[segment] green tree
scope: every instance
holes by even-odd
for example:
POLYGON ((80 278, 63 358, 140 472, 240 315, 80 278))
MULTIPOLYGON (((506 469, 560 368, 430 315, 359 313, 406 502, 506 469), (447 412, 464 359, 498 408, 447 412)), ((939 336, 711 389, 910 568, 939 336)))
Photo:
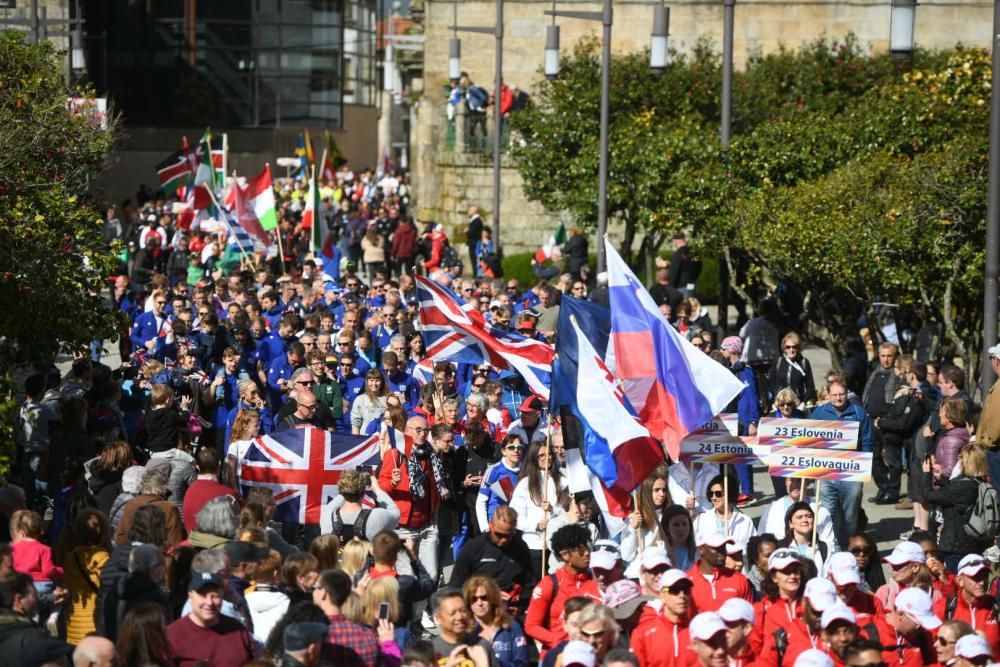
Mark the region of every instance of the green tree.
MULTIPOLYGON (((11 376, 16 364, 50 364, 56 352, 83 352, 91 339, 112 337, 117 319, 105 307, 100 294, 113 265, 113 256, 103 238, 103 216, 90 192, 90 180, 105 167, 115 141, 116 121, 112 118, 103 130, 90 115, 69 112, 68 97, 92 96, 91 91, 68 88, 62 73, 63 57, 47 42, 28 46, 18 31, 0 33, 0 128, 0 222, 0 381, 8 403, 0 409, 10 414, 11 376)), ((10 453, 13 419, 5 419, 0 446, 10 453)), ((5 467, 4 452, 0 451, 0 471, 5 467)))

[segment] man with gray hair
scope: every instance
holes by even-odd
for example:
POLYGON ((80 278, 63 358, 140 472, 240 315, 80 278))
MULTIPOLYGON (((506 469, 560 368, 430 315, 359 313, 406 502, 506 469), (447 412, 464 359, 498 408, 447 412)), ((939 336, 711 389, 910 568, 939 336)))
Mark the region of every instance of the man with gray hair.
POLYGON ((901 473, 902 469, 902 447, 887 441, 879 426, 879 419, 891 415, 896 393, 906 383, 895 373, 895 364, 898 353, 897 346, 890 342, 883 342, 878 348, 879 366, 869 375, 863 392, 862 403, 873 422, 873 477, 878 489, 876 496, 868 500, 877 504, 894 504, 899 502, 901 473))
POLYGON ((168 485, 170 470, 170 462, 163 459, 151 459, 147 465, 140 487, 138 495, 127 503, 122 510, 122 518, 114 536, 114 544, 125 544, 136 510, 141 507, 151 505, 161 510, 165 517, 165 530, 166 538, 164 547, 169 549, 184 540, 186 535, 180 513, 177 507, 167 499, 169 494, 168 485))
POLYGON ((307 397, 305 401, 311 405, 316 401, 316 407, 311 416, 311 423, 317 427, 329 430, 335 428, 336 420, 330 408, 321 402, 318 402, 313 391, 316 380, 315 376, 307 366, 296 370, 292 375, 289 381, 291 388, 287 399, 275 418, 276 429, 291 416, 296 414, 299 408, 298 401, 307 394, 313 397, 310 401, 307 397))
POLYGON ((231 495, 223 495, 214 498, 205 503, 195 517, 195 528, 190 532, 189 543, 196 548, 219 548, 236 538, 238 523, 237 501, 231 495))

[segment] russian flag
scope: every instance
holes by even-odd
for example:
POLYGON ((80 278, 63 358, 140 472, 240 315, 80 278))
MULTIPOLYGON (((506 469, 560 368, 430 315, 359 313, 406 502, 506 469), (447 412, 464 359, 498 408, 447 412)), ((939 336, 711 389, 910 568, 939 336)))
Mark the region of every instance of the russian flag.
POLYGON ((679 445, 682 438, 710 420, 743 391, 744 385, 727 369, 693 346, 666 321, 648 292, 641 284, 611 244, 605 239, 608 268, 611 321, 611 331, 606 360, 607 365, 623 383, 625 392, 643 424, 664 443, 667 452, 675 462, 679 457, 679 445))
MULTIPOLYGON (((608 489, 629 494, 642 482, 664 458, 663 450, 647 429, 639 422, 614 378, 580 325, 584 315, 595 307, 586 308, 577 300, 566 297, 561 305, 559 336, 557 343, 559 376, 556 401, 571 411, 580 427, 580 447, 586 465, 608 489)), ((592 327, 599 317, 586 317, 592 327)))

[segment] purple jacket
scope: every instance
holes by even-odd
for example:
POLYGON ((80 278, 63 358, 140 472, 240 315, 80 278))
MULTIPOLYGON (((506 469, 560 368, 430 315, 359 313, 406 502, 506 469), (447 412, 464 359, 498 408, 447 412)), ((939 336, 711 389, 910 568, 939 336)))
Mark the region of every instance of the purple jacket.
POLYGON ((964 427, 947 429, 939 437, 935 446, 935 454, 937 463, 941 466, 943 477, 950 478, 953 470, 959 459, 959 453, 970 442, 970 432, 964 427))

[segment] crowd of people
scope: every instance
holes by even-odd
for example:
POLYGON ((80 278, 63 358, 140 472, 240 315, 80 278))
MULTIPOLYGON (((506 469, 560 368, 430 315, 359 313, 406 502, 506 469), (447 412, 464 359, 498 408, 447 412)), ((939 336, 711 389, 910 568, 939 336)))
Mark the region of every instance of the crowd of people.
MULTIPOLYGON (((659 267, 649 293, 678 332, 745 381, 746 389, 725 411, 737 414, 741 434, 753 435, 763 415, 860 422, 858 450, 875 452, 876 505, 906 502, 914 523, 888 557, 880 559, 859 482, 826 482, 817 506, 804 480, 773 478, 773 490, 755 493, 750 466, 687 465, 664 460, 636 491, 628 519, 614 525, 591 492, 569 493, 565 435, 557 418, 517 374, 485 363, 454 363, 426 355, 412 270, 424 272, 474 306, 494 328, 552 341, 562 298, 582 298, 608 305, 607 276, 586 270, 586 236, 576 229, 562 250, 567 266, 536 264, 533 284, 504 279, 485 260, 486 226, 473 208, 466 238, 469 267, 436 225, 419 235, 408 214, 406 179, 364 171, 324 185, 323 214, 337 257, 309 253, 301 184, 278 184, 281 250, 255 259, 226 257, 227 239, 177 224, 167 200, 154 195, 121 212, 121 236, 135 241, 135 255, 125 255, 111 297, 130 322, 120 341, 121 364, 112 369, 97 343, 94 358, 78 358, 64 377, 52 366, 28 376, 18 424, 18 458, 0 493, 0 615, 0 665, 303 665, 445 667, 609 666, 620 667, 914 667, 931 664, 982 667, 1000 657, 996 602, 996 527, 982 509, 997 463, 1000 398, 975 405, 956 366, 905 360, 891 342, 876 347, 862 382, 840 369, 815 379, 799 334, 763 314, 722 340, 694 293, 701 262, 677 234, 672 258, 659 267), (317 526, 274 522, 282 490, 238 484, 241 446, 256 436, 305 427, 383 438, 379 466, 345 471, 317 526), (406 434, 402 450, 387 441, 397 431, 406 434), (765 504, 756 522, 743 510, 765 504)), ((990 352, 1000 371, 1000 345, 990 352)))

